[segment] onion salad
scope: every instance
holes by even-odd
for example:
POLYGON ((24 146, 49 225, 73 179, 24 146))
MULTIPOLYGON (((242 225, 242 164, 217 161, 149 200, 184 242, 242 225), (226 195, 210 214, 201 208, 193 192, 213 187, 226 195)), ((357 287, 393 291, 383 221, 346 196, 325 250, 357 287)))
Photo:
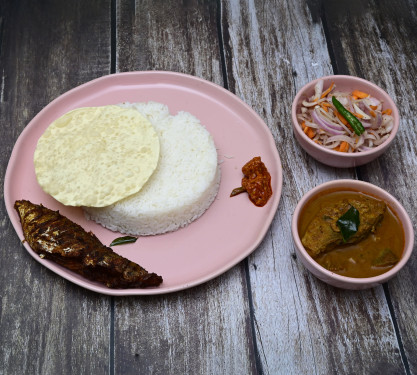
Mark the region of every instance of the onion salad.
POLYGON ((323 90, 324 80, 319 80, 315 86, 315 92, 313 96, 302 102, 301 110, 297 115, 298 122, 307 136, 317 143, 329 149, 341 152, 362 152, 375 148, 384 142, 389 136, 393 128, 394 123, 391 109, 383 109, 383 103, 375 97, 358 90, 350 92, 340 92, 335 90, 336 86, 333 82, 327 89, 323 90), (351 125, 353 116, 354 122, 362 125, 360 131, 351 125), (340 113, 333 102, 344 105, 340 113), (336 100, 331 101, 334 95, 336 100))

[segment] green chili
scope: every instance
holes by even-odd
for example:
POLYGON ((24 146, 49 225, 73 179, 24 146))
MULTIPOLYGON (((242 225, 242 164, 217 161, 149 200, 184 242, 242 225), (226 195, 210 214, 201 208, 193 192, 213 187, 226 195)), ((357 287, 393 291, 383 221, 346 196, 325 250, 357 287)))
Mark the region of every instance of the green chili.
POLYGON ((121 237, 114 239, 110 245, 110 247, 113 246, 136 242, 137 238, 138 237, 126 236, 125 237, 121 237))
POLYGON ((332 101, 334 105, 338 111, 348 122, 352 127, 354 131, 357 135, 361 135, 365 130, 365 129, 360 121, 337 100, 335 96, 332 96, 332 101))

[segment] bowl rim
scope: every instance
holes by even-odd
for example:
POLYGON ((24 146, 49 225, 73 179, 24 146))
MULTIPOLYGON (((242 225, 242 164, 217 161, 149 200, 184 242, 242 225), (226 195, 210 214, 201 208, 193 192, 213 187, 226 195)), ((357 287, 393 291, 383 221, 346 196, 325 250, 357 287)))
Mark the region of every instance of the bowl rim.
POLYGON ((350 179, 340 179, 326 182, 318 185, 306 193, 299 201, 294 211, 291 224, 293 239, 297 248, 303 255, 304 260, 315 269, 316 269, 329 278, 347 284, 355 285, 372 284, 379 284, 393 277, 397 272, 401 270, 408 261, 413 251, 414 245, 414 232, 411 220, 408 214, 402 205, 398 200, 385 190, 371 183, 365 181, 350 179), (310 256, 302 244, 298 231, 298 220, 302 209, 309 200, 322 191, 331 190, 344 187, 347 188, 354 188, 366 194, 370 194, 387 202, 398 218, 403 226, 405 246, 401 257, 398 263, 392 268, 386 272, 373 277, 357 278, 340 275, 330 271, 323 267, 310 256))
POLYGON ((392 143, 399 129, 400 118, 399 111, 395 103, 387 92, 377 85, 365 79, 359 77, 347 75, 328 75, 313 80, 304 85, 297 93, 292 102, 291 113, 293 129, 306 141, 314 148, 330 156, 336 156, 348 159, 355 159, 360 157, 367 156, 383 151, 392 143), (305 91, 314 87, 319 80, 337 80, 339 79, 345 79, 359 82, 371 87, 385 96, 384 101, 392 110, 392 114, 394 121, 393 128, 388 138, 380 145, 370 150, 354 153, 343 153, 330 149, 318 145, 314 142, 302 131, 297 119, 297 106, 300 101, 301 96, 304 95, 305 91))

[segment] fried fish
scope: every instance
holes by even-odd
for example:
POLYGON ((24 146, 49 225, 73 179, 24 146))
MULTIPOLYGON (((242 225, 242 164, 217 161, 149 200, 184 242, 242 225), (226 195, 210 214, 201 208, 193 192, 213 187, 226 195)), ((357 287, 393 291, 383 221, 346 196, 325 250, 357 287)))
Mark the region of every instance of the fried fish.
POLYGON ((92 232, 87 232, 81 227, 56 211, 51 210, 41 205, 34 204, 26 200, 20 200, 15 202, 14 206, 19 215, 25 239, 33 250, 42 257, 51 260, 64 267, 90 280, 103 283, 110 288, 139 288, 159 286, 163 281, 162 277, 154 273, 149 273, 141 266, 117 254, 111 248, 104 246, 92 232))

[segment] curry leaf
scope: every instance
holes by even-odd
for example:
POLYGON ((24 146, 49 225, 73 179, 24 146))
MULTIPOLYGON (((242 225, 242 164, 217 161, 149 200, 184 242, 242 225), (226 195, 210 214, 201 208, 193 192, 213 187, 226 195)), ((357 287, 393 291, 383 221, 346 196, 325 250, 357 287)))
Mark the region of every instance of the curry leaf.
POLYGON ((117 238, 111 242, 110 247, 113 246, 120 245, 128 243, 132 243, 136 242, 137 238, 138 237, 126 236, 125 237, 121 237, 117 238))
POLYGON ((359 211, 355 207, 351 206, 348 211, 347 211, 337 220, 336 224, 340 229, 344 242, 347 242, 358 230, 360 223, 359 215, 359 211))

